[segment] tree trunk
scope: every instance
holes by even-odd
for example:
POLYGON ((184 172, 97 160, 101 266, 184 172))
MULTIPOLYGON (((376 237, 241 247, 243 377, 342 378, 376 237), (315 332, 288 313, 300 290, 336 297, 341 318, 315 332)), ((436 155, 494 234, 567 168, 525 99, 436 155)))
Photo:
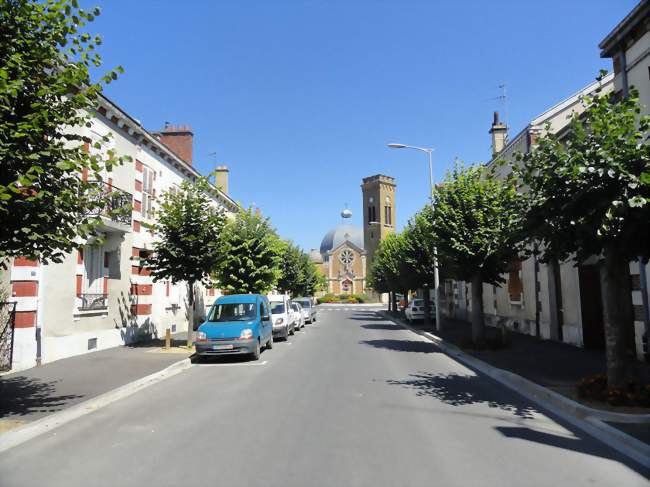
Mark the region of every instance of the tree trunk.
POLYGON ((472 303, 471 319, 472 331, 472 341, 474 345, 479 345, 483 343, 485 338, 485 332, 483 312, 483 288, 480 274, 477 274, 472 277, 471 283, 472 303))
POLYGON ((429 295, 430 295, 428 286, 423 287, 424 307, 424 311, 423 324, 428 327, 431 323, 431 308, 429 300, 429 295))
POLYGON ((188 320, 187 343, 187 347, 188 349, 193 347, 194 308, 194 287, 195 282, 190 282, 192 283, 188 283, 188 305, 189 303, 188 312, 188 320))
POLYGON ((388 311, 391 312, 392 310, 392 292, 389 291, 388 294, 388 304, 387 302, 388 307, 388 311))
POLYGON ((628 263, 620 255, 613 246, 607 246, 604 251, 604 282, 605 288, 603 294, 605 298, 604 307, 605 305, 604 320, 607 364, 607 380, 609 388, 624 388, 626 378, 625 327, 627 312, 625 305, 621 301, 620 289, 626 289, 625 279, 628 275, 627 269, 628 263))
POLYGON ((395 313, 398 311, 397 304, 397 298, 396 293, 394 290, 392 293, 392 312, 395 313))

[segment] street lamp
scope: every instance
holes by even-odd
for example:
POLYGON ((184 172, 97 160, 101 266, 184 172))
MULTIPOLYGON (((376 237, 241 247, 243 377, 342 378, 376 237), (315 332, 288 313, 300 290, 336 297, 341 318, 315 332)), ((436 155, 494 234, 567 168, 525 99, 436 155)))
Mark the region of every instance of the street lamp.
MULTIPOLYGON (((432 154, 434 150, 433 148, 426 148, 397 143, 389 143, 387 147, 395 149, 412 149, 424 152, 428 155, 429 175, 430 189, 429 196, 432 200, 434 187, 432 169, 432 154)), ((434 246, 434 299, 436 311, 436 329, 441 330, 439 299, 439 275, 437 259, 437 252, 434 246)), ((430 296, 426 296, 427 301, 430 296)))

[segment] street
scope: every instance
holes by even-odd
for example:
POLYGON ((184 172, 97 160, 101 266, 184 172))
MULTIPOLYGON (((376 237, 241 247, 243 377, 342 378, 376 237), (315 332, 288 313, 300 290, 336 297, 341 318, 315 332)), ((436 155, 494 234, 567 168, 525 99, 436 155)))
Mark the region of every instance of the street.
POLYGON ((1 486, 145 485, 286 486, 408 485, 471 486, 579 485, 627 486, 648 485, 641 470, 616 452, 582 432, 559 422, 519 395, 457 363, 421 337, 379 316, 372 307, 320 306, 318 321, 263 353, 258 363, 226 358, 206 360, 173 377, 3 453, 0 457, 1 486))

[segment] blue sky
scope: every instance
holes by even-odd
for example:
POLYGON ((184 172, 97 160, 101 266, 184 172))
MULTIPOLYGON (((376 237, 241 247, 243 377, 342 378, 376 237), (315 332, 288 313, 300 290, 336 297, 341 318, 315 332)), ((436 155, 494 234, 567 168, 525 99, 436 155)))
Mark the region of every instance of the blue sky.
POLYGON ((354 214, 353 223, 361 225, 361 178, 379 173, 395 176, 398 184, 396 200, 397 222, 400 228, 427 200, 428 176, 425 155, 414 151, 387 149, 389 141, 434 147, 434 178, 440 181, 456 156, 469 164, 487 160, 490 154, 489 128, 494 110, 504 110, 499 101, 489 99, 500 95, 498 84, 507 84, 510 133, 518 132, 530 119, 592 81, 600 68, 612 68, 609 60, 600 59, 597 44, 634 6, 637 0, 479 1, 380 1, 232 0, 228 1, 102 0, 83 3, 84 7, 100 5, 103 11, 91 30, 104 36, 101 51, 107 68, 122 64, 127 72, 106 90, 106 94, 150 130, 161 129, 165 121, 194 127, 194 162, 201 172, 209 172, 217 162, 231 167, 230 194, 245 205, 257 204, 283 237, 292 239, 305 249, 317 247, 326 231, 341 221, 339 214, 346 202, 354 214))

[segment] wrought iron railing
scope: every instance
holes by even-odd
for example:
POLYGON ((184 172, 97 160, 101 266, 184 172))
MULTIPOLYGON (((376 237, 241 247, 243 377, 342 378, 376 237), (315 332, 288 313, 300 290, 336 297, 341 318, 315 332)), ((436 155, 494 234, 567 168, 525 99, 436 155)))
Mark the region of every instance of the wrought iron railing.
POLYGON ((107 302, 108 297, 107 294, 81 294, 77 296, 81 299, 81 303, 78 310, 88 311, 86 310, 99 310, 106 309, 108 305, 107 302))
POLYGON ((100 181, 90 181, 97 184, 96 200, 103 199, 107 203, 102 207, 96 209, 93 214, 106 217, 114 221, 131 226, 131 216, 132 194, 125 191, 110 184, 100 181))

